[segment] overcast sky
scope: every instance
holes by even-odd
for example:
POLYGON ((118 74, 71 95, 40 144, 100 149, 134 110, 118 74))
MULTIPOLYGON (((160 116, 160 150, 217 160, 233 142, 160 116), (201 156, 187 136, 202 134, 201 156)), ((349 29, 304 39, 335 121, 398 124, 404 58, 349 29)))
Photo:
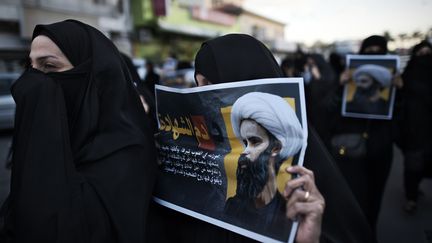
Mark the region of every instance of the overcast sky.
POLYGON ((401 33, 406 33, 410 34, 417 30, 418 31, 425 32, 432 27, 432 0, 245 0, 245 8, 252 10, 257 13, 287 23, 285 34, 287 41, 299 41, 307 44, 311 44, 318 40, 326 42, 332 42, 336 40, 352 40, 361 39, 373 34, 381 34, 386 30, 395 36, 401 33))

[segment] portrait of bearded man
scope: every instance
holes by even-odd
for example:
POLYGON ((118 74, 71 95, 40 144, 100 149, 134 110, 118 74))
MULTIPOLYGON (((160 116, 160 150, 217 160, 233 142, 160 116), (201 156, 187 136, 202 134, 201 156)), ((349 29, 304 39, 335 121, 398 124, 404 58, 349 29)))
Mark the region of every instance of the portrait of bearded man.
POLYGON ((233 218, 241 225, 246 225, 252 228, 267 228, 271 231, 283 229, 292 223, 285 217, 286 201, 277 188, 277 174, 282 163, 299 152, 303 144, 303 138, 302 127, 292 107, 281 96, 259 92, 251 92, 240 97, 233 105, 231 115, 231 121, 235 136, 242 141, 244 149, 239 158, 236 172, 237 186, 235 195, 227 199, 224 210, 226 215, 233 218))
POLYGON ((385 89, 391 87, 392 77, 391 72, 386 68, 382 66, 371 64, 366 64, 358 67, 353 74, 353 79, 356 86, 356 91, 354 95, 353 100, 347 103, 347 112, 360 113, 376 115, 387 115, 389 112, 389 102, 388 98, 384 99, 381 95, 381 92, 385 89))

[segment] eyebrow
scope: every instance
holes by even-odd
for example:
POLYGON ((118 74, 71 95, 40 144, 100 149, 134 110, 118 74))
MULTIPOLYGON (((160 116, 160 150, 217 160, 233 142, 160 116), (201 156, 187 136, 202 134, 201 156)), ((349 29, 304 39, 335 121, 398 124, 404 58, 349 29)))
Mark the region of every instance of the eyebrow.
POLYGON ((250 140, 252 139, 255 139, 262 140, 262 138, 256 135, 252 135, 246 138, 250 140))
MULTIPOLYGON (((37 57, 35 61, 39 62, 47 59, 50 58, 58 59, 56 56, 52 55, 47 55, 43 56, 37 57)), ((31 56, 30 58, 30 62, 33 62, 31 56)))

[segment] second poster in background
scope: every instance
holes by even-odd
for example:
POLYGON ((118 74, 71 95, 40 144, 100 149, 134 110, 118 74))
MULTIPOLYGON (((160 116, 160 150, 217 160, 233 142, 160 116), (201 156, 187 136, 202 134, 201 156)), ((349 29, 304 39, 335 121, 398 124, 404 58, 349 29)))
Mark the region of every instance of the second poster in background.
POLYGON ((349 82, 345 85, 342 104, 342 115, 348 117, 376 119, 384 119, 388 120, 392 118, 393 109, 396 89, 393 85, 393 80, 399 69, 399 57, 394 55, 347 55, 347 66, 350 78, 349 82))
POLYGON ((159 129, 159 158, 160 176, 157 182, 155 193, 155 200, 162 205, 257 240, 269 242, 293 242, 297 225, 285 216, 285 200, 282 195, 286 183, 292 176, 284 170, 289 166, 297 164, 302 165, 306 147, 307 135, 307 127, 302 78, 279 78, 239 82, 184 89, 179 89, 157 86, 156 92, 159 129), (272 192, 264 192, 263 187, 273 183, 277 184, 277 190, 272 192), (257 205, 257 197, 262 197, 263 193, 268 193, 262 205, 257 205))

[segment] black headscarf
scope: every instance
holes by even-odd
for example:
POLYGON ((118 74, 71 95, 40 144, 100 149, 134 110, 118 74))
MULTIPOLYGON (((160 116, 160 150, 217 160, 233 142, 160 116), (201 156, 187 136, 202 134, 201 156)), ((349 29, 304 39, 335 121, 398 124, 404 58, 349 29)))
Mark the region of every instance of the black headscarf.
POLYGON ((382 55, 387 54, 388 49, 387 48, 387 41, 385 37, 377 35, 373 35, 363 40, 359 53, 360 54, 371 54, 365 52, 366 48, 372 46, 379 46, 381 49, 381 51, 377 53, 373 53, 373 54, 382 55))
POLYGON ((32 39, 40 35, 44 35, 50 38, 62 51, 71 63, 75 67, 82 63, 86 60, 91 57, 91 44, 88 40, 88 35, 83 27, 79 25, 72 21, 62 21, 64 22, 59 22, 48 25, 37 25, 34 30, 32 39))
POLYGON ((53 78, 59 80, 65 95, 65 101, 69 112, 79 109, 79 114, 67 118, 75 123, 69 124, 75 156, 80 157, 81 161, 100 158, 122 147, 132 144, 144 143, 145 138, 134 134, 144 134, 148 132, 147 122, 136 90, 132 84, 133 80, 127 67, 116 47, 100 32, 92 27, 73 20, 69 20, 48 25, 37 25, 34 31, 33 38, 39 35, 46 35, 55 42, 74 66, 73 70, 57 73, 48 73, 53 78), (88 76, 72 80, 79 73, 84 73, 88 76))
POLYGON ((34 31, 33 38, 39 35, 45 35, 54 41, 74 66, 70 71, 45 73, 30 68, 17 80, 12 88, 12 93, 17 105, 13 152, 14 150, 10 196, 4 208, 5 226, 1 240, 16 242, 142 242, 144 238, 145 218, 153 184, 155 164, 155 151, 149 124, 127 68, 114 45, 101 32, 90 26, 72 19, 48 25, 38 25, 34 31))
MULTIPOLYGON (((321 242, 374 242, 371 230, 368 225, 366 219, 343 178, 326 149, 313 129, 309 129, 308 146, 305 157, 305 166, 315 172, 316 184, 326 201, 326 209, 323 217, 321 242)), ((201 74, 214 83, 221 83, 254 79, 282 77, 282 72, 270 51, 260 42, 253 37, 242 34, 229 34, 205 42, 197 54, 195 62, 196 72, 201 74)), ((190 217, 177 214, 173 216, 156 206, 160 211, 159 220, 165 221, 161 227, 168 227, 170 234, 155 230, 155 235, 165 235, 157 239, 161 242, 169 242, 174 240, 186 242, 250 242, 251 240, 204 222, 198 222, 190 217)))
MULTIPOLYGON (((432 54, 418 55, 418 51, 423 48, 426 47, 432 50, 432 45, 427 41, 423 41, 413 47, 411 54, 410 59, 405 69, 403 74, 404 84, 404 89, 407 89, 411 91, 417 90, 419 93, 426 92, 429 94, 431 85, 432 75, 432 54)), ((431 96, 425 94, 425 96, 429 96, 428 99, 431 96)))
POLYGON ((200 73, 214 84, 221 83, 245 80, 250 80, 262 78, 283 77, 282 72, 270 51, 260 42, 256 41, 256 39, 248 35, 242 34, 229 34, 220 38, 216 38, 203 43, 195 59, 195 74, 200 73))

